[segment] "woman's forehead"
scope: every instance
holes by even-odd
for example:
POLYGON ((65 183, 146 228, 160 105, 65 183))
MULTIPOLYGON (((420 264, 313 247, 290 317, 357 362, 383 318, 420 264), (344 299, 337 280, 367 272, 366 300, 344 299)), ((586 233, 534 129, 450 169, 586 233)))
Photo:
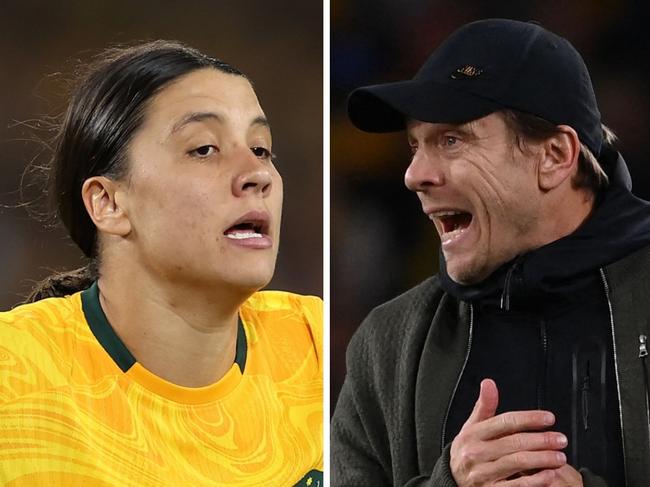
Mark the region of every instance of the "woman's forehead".
POLYGON ((168 132, 174 131, 185 121, 192 121, 192 114, 214 114, 214 118, 225 123, 244 122, 265 117, 256 95, 250 83, 245 77, 221 72, 210 67, 192 72, 183 76, 161 90, 151 101, 148 107, 146 119, 153 124, 165 126, 168 132))

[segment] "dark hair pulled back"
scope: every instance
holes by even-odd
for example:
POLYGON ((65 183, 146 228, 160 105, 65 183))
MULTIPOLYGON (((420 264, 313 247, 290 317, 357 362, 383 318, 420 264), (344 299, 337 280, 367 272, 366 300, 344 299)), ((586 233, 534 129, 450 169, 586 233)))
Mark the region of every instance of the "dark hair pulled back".
POLYGON ((98 252, 96 227, 86 211, 81 195, 84 180, 94 176, 104 176, 114 179, 122 179, 127 173, 128 167, 126 155, 132 138, 142 123, 147 102, 164 87, 176 79, 197 69, 210 68, 238 76, 244 76, 240 71, 228 64, 175 41, 154 41, 128 47, 110 48, 98 54, 75 86, 54 143, 54 153, 48 169, 48 197, 57 217, 63 223, 72 239, 91 262, 83 268, 50 276, 36 286, 28 300, 33 301, 47 297, 66 295, 86 288, 97 278, 98 252))

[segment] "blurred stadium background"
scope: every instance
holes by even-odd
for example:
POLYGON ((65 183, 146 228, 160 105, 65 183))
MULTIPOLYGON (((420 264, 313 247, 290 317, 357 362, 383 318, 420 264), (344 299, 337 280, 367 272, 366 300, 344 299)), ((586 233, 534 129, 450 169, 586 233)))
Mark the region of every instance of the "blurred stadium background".
POLYGON ((333 409, 345 374, 344 354, 349 339, 366 314, 375 306, 401 293, 437 271, 437 239, 434 229, 422 213, 416 196, 408 192, 401 181, 410 155, 404 134, 388 135, 365 134, 353 128, 346 117, 345 99, 353 88, 363 85, 411 78, 434 47, 459 26, 480 18, 500 17, 536 21, 569 39, 582 54, 590 70, 603 119, 620 137, 620 148, 631 170, 636 194, 650 200, 650 145, 648 134, 650 123, 650 34, 646 2, 606 0, 565 1, 391 0, 332 0, 331 9, 331 254, 331 404, 333 409))
POLYGON ((59 114, 65 107, 64 87, 76 64, 109 45, 161 38, 179 40, 236 66, 251 78, 272 127, 278 168, 284 178, 285 200, 281 247, 276 276, 269 287, 322 296, 322 17, 322 3, 296 0, 195 0, 85 1, 10 0, 0 2, 0 236, 0 309, 8 309, 23 300, 34 282, 48 275, 51 269, 67 269, 82 265, 81 253, 61 228, 47 228, 31 217, 26 209, 19 206, 21 201, 33 201, 43 190, 29 185, 30 180, 21 183, 21 176, 27 164, 36 156, 35 163, 44 163, 50 154, 32 140, 34 136, 47 138, 50 134, 29 129, 36 119, 59 114), (20 194, 21 184, 29 190, 22 200, 20 194))
MULTIPOLYGON (((322 296, 322 3, 293 0, 188 0, 184 2, 153 0, 103 2, 26 0, 0 3, 0 236, 0 309, 7 309, 21 301, 34 283, 52 270, 81 266, 81 254, 60 229, 45 227, 18 204, 38 197, 39 188, 33 188, 21 199, 21 176, 27 164, 40 153, 37 164, 49 156, 32 136, 48 137, 23 125, 31 121, 61 112, 65 101, 62 89, 76 62, 111 44, 160 38, 180 40, 239 67, 252 79, 273 128, 274 150, 286 185, 282 243, 276 276, 270 287, 322 296)), ((603 0, 584 2, 442 0, 331 0, 331 401, 335 403, 345 372, 344 355, 348 340, 369 310, 437 272, 437 238, 421 212, 416 198, 403 187, 402 180, 409 154, 404 135, 367 135, 352 128, 345 114, 345 98, 357 86, 411 77, 434 47, 458 26, 479 18, 502 17, 537 21, 571 40, 583 55, 590 69, 604 121, 617 132, 639 196, 650 200, 650 145, 647 141, 650 122, 650 17, 643 2, 603 0)))

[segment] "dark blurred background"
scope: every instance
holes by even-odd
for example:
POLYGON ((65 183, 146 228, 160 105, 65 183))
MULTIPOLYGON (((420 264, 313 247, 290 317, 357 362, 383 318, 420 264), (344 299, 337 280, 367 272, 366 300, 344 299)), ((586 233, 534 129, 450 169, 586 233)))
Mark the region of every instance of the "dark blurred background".
POLYGON ((186 0, 93 1, 81 0, 2 0, 0 4, 0 236, 0 309, 8 309, 24 299, 34 282, 48 275, 51 269, 68 269, 82 265, 81 253, 61 228, 48 228, 34 219, 25 208, 16 206, 23 200, 32 201, 43 191, 28 177, 21 184, 21 176, 27 164, 36 156, 35 163, 45 163, 50 153, 32 139, 36 137, 47 138, 50 134, 29 129, 35 120, 59 114, 65 106, 64 86, 78 62, 88 60, 93 54, 110 45, 140 40, 169 39, 179 40, 236 66, 252 79, 262 106, 271 123, 278 169, 284 177, 285 195, 281 248, 276 275, 269 287, 322 296, 322 95, 323 57, 322 2, 294 0, 186 0), (29 188, 21 200, 20 186, 29 188))
POLYGON ((437 271, 438 240, 434 228, 422 213, 417 197, 403 186, 403 175, 410 157, 404 134, 376 135, 363 133, 352 127, 346 117, 345 99, 353 88, 363 85, 411 78, 435 47, 455 29, 470 21, 493 17, 540 21, 547 28, 569 39, 582 54, 590 70, 603 119, 620 137, 619 147, 631 169, 635 194, 650 200, 650 145, 648 134, 650 122, 650 50, 649 17, 642 2, 602 0, 572 1, 366 0, 332 0, 331 9, 331 236, 331 403, 333 408, 345 373, 344 353, 349 339, 366 314, 375 306, 401 293, 437 271))

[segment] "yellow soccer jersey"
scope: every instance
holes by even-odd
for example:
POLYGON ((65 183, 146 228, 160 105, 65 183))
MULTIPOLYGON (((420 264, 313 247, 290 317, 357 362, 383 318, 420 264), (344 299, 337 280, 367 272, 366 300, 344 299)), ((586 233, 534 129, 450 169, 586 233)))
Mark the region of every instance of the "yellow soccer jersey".
POLYGON ((214 486, 299 486, 322 487, 323 456, 322 451, 322 300, 272 290, 254 294, 241 308, 236 361, 224 377, 215 384, 200 388, 181 387, 163 380, 140 365, 112 329, 99 305, 97 285, 69 297, 47 299, 0 314, 0 484, 4 486, 214 486))

